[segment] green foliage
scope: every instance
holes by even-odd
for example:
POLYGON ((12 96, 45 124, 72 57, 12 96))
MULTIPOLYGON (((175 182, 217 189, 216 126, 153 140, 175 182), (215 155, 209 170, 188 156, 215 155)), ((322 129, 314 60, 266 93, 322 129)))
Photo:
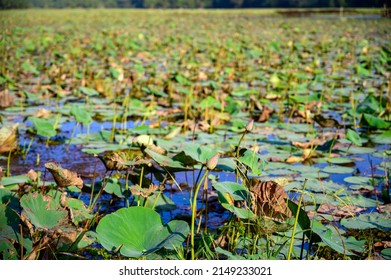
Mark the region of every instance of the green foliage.
POLYGON ((102 218, 97 227, 96 231, 98 235, 98 240, 107 250, 111 251, 118 249, 121 254, 128 257, 139 258, 150 254, 164 247, 173 250, 181 246, 187 235, 189 230, 187 223, 173 220, 165 226, 162 223, 160 215, 151 209, 142 207, 131 207, 121 209, 102 218))
POLYGON ((58 208, 53 200, 45 201, 43 196, 38 193, 33 194, 29 193, 21 198, 20 202, 26 216, 34 226, 38 228, 47 229, 51 229, 58 226, 61 219, 66 218, 67 212, 62 210, 58 210, 58 208))
POLYGON ((56 130, 54 129, 54 125, 49 121, 48 120, 36 117, 29 117, 28 120, 32 122, 34 126, 34 128, 37 134, 38 135, 46 137, 52 137, 56 135, 56 130))

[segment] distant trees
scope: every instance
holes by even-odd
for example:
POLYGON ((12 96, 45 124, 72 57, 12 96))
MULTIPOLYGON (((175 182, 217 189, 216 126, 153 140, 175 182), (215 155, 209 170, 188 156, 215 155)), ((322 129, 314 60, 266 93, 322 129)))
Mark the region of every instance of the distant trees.
POLYGON ((249 8, 256 7, 260 8, 273 7, 295 8, 306 7, 338 7, 342 6, 347 7, 381 7, 386 4, 390 0, 0 0, 0 9, 37 8, 74 8, 78 7, 85 8, 249 8))

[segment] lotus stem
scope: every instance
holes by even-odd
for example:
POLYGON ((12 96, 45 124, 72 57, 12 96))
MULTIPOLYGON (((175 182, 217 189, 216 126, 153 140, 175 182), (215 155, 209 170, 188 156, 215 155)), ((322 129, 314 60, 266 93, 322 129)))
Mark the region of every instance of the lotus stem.
POLYGON ((73 139, 75 132, 79 124, 77 121, 75 125, 73 128, 69 142, 67 148, 66 146, 66 150, 67 152, 69 148, 73 139))
POLYGON ((304 194, 305 187, 307 180, 306 178, 303 185, 303 188, 298 202, 298 206, 292 231, 292 234, 289 248, 287 256, 287 260, 290 260, 292 255, 293 249, 294 240, 296 232, 298 221, 300 210, 304 194))
POLYGON ((201 179, 196 186, 194 191, 193 194, 192 208, 191 225, 191 259, 194 260, 195 258, 194 244, 195 226, 195 222, 197 206, 197 198, 200 187, 202 183, 206 177, 209 172, 209 169, 207 169, 203 175, 201 179))
POLYGON ((10 172, 10 162, 12 151, 10 150, 8 155, 7 162, 7 167, 6 176, 9 177, 11 173, 10 172))

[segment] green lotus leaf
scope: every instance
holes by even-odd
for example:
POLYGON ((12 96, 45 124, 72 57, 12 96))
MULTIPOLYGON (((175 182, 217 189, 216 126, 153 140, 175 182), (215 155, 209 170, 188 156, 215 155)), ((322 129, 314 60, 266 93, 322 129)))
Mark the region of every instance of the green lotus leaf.
POLYGON ((0 204, 0 240, 3 239, 15 240, 17 239, 17 235, 19 228, 18 229, 19 222, 19 218, 17 214, 12 209, 8 207, 4 204, 0 204))
POLYGON ((357 147, 354 146, 350 147, 343 147, 339 148, 340 151, 345 152, 351 154, 367 154, 372 153, 376 151, 374 148, 368 147, 357 147))
POLYGON ((366 208, 371 207, 377 207, 379 203, 376 199, 369 198, 364 196, 360 194, 356 195, 352 195, 347 197, 347 202, 353 204, 353 205, 366 208))
POLYGON ((184 167, 182 163, 178 161, 176 161, 164 155, 157 153, 152 150, 148 149, 145 149, 145 152, 149 155, 160 165, 166 167, 176 168, 183 169, 184 167))
POLYGON ((391 228, 391 218, 389 215, 377 213, 372 213, 368 214, 364 214, 357 216, 359 217, 347 218, 343 218, 341 221, 341 225, 347 228, 354 229, 364 229, 377 228, 386 230, 390 230, 391 228))
POLYGON ((79 90, 81 93, 90 97, 99 95, 99 93, 94 89, 86 87, 81 86, 80 88, 79 86, 79 90))
MULTIPOLYGON (((18 209, 19 205, 19 200, 16 196, 15 198, 15 193, 8 189, 4 188, 0 188, 0 205, 3 204, 4 204, 11 208, 12 209, 18 209)), ((1 180, 0 183, 1 185, 1 180)))
POLYGON ((102 218, 98 225, 96 230, 98 240, 104 248, 110 251, 120 247, 120 253, 125 256, 129 257, 138 258, 148 255, 162 248, 173 249, 179 247, 186 237, 189 231, 189 227, 186 222, 173 220, 164 227, 160 215, 152 209, 143 207, 131 207, 129 208, 123 208, 102 218))
POLYGON ((362 146, 362 140, 358 133, 351 129, 348 129, 346 135, 346 139, 350 141, 355 145, 360 146, 362 146))
POLYGON ((329 158, 327 161, 328 163, 333 164, 347 164, 355 162, 350 158, 336 157, 332 158, 329 158))
POLYGON ((223 170, 221 171, 234 172, 236 169, 236 164, 233 159, 229 158, 222 158, 220 157, 217 164, 216 169, 223 170))
POLYGON ((325 172, 334 174, 338 174, 353 173, 354 171, 354 169, 350 167, 338 166, 333 165, 331 166, 327 166, 322 170, 325 172))
POLYGON ((91 219, 93 216, 90 211, 86 206, 82 200, 73 198, 68 198, 67 203, 68 206, 72 209, 73 213, 74 220, 75 224, 79 224, 78 223, 87 219, 91 219))
POLYGON ((371 137, 371 139, 374 143, 381 144, 391 144, 391 130, 387 130, 389 131, 386 131, 381 134, 375 135, 371 137))
POLYGON ((371 178, 362 176, 352 176, 344 178, 344 181, 348 183, 357 184, 363 185, 370 184, 370 182, 371 178))
POLYGON ((49 121, 41 118, 33 117, 29 117, 28 120, 32 122, 34 126, 34 128, 37 134, 38 135, 46 137, 52 137, 56 135, 56 131, 54 128, 53 124, 49 121))
POLYGON ((241 184, 240 184, 233 182, 225 181, 227 182, 218 182, 213 184, 213 187, 218 191, 222 193, 229 193, 235 201, 236 200, 245 200, 247 201, 251 197, 249 192, 247 188, 241 184))
POLYGON ((78 105, 73 105, 71 109, 71 113, 75 118, 78 123, 82 123, 84 125, 88 125, 92 123, 92 118, 89 112, 86 111, 85 108, 82 107, 78 105))
POLYGON ((206 164, 207 160, 208 160, 214 156, 217 152, 216 150, 211 148, 207 146, 202 146, 198 144, 189 143, 185 143, 184 147, 183 148, 184 153, 189 156, 197 162, 200 163, 206 164))
POLYGON ((222 206, 229 211, 236 215, 238 218, 243 219, 252 219, 256 216, 255 215, 251 210, 247 209, 240 208, 236 207, 235 206, 228 203, 221 203, 222 206))
POLYGON ((21 205, 27 218, 29 219, 32 224, 38 228, 47 229, 51 229, 59 225, 60 221, 67 216, 67 212, 64 210, 56 210, 55 202, 49 198, 49 201, 45 201, 43 196, 38 193, 30 193, 23 196, 20 200, 21 205))
POLYGON ((391 123, 389 122, 387 122, 380 118, 374 116, 370 114, 365 114, 364 112, 364 118, 365 120, 369 125, 378 129, 386 129, 390 127, 391 123))
MULTIPOLYGON (((321 238, 324 243, 337 252, 348 256, 357 256, 356 254, 350 251, 347 243, 346 242, 346 238, 336 231, 336 229, 330 226, 326 226, 317 221, 313 221, 313 225, 312 230, 321 238)), ((353 247, 355 248, 358 246, 354 245, 353 247)))
POLYGON ((384 249, 379 253, 385 258, 383 259, 390 260, 391 260, 391 248, 386 248, 388 249, 384 249))
POLYGON ((14 187, 18 188, 18 184, 27 182, 31 179, 24 175, 15 175, 17 176, 3 177, 0 181, 0 185, 2 185, 8 188, 12 188, 14 187))
POLYGON ((101 182, 100 184, 102 188, 104 184, 105 189, 104 189, 106 193, 113 194, 120 198, 124 198, 125 197, 123 193, 124 191, 124 186, 122 186, 118 178, 110 178, 105 182, 101 182))
POLYGON ((264 169, 265 163, 261 155, 255 152, 250 150, 246 150, 243 154, 243 155, 238 158, 238 161, 244 164, 250 168, 251 172, 255 175, 260 175, 264 169))

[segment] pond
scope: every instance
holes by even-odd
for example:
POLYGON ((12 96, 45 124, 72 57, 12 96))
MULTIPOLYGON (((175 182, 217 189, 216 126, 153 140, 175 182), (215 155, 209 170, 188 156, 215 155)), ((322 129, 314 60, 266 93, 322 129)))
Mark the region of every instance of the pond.
POLYGON ((23 224, 29 258, 44 258, 31 246, 42 239, 43 231, 58 250, 51 254, 43 244, 42 250, 57 257, 72 253, 91 257, 91 248, 103 248, 113 257, 182 258, 172 247, 184 249, 184 259, 205 258, 305 258, 322 258, 331 250, 334 258, 368 258, 373 250, 386 258, 391 225, 389 176, 391 151, 390 22, 382 18, 354 17, 334 21, 321 17, 303 19, 265 16, 243 11, 239 15, 191 12, 184 14, 173 11, 155 14, 113 11, 118 16, 116 22, 105 12, 65 14, 59 25, 50 15, 23 18, 17 25, 18 13, 8 20, 6 56, 1 82, 0 166, 3 174, 0 179, 3 217, 11 209, 23 218, 6 219, 8 242, 2 252, 2 257, 19 258, 24 253, 11 251, 19 236, 10 230, 23 224), (142 248, 133 248, 123 236, 111 237, 107 235, 108 229, 123 228, 124 232, 137 235, 155 226, 162 234, 142 248), (364 238, 370 231, 378 243, 376 248, 364 238), (70 233, 64 242, 64 232, 70 233))

